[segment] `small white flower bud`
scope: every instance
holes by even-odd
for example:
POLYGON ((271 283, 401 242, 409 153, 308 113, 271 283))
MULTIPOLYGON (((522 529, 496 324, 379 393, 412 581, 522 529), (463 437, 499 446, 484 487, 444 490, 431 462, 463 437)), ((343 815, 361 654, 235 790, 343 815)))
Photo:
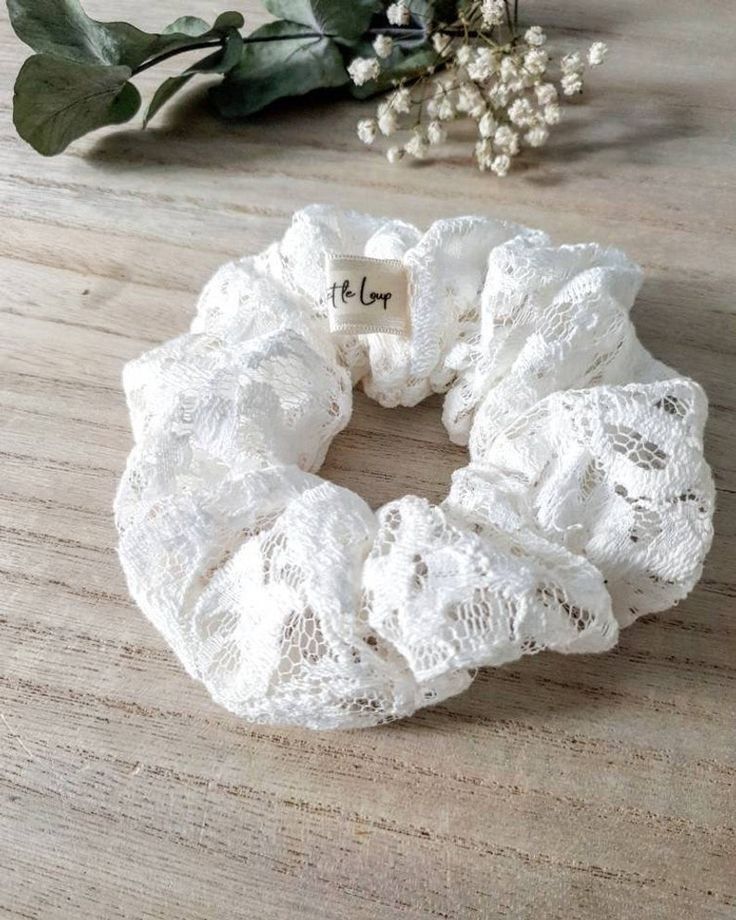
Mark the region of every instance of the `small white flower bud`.
POLYGON ((463 44, 458 49, 455 56, 458 63, 462 66, 467 66, 473 58, 473 48, 468 44, 463 44))
POLYGON ((390 99, 390 103, 395 112, 406 114, 411 111, 411 94, 409 89, 405 87, 401 87, 393 93, 390 99))
POLYGON ((447 137, 447 130, 439 121, 433 120, 427 125, 427 139, 430 145, 435 145, 443 143, 447 137))
POLYGON ((396 26, 405 26, 409 24, 410 20, 410 11, 407 3, 403 0, 399 0, 399 2, 394 2, 387 8, 386 13, 389 23, 396 26))
POLYGON ((440 33, 435 33, 432 37, 432 42, 434 50, 436 53, 442 56, 447 56, 450 52, 452 41, 451 37, 440 33))
POLYGON ((378 105, 377 114, 377 120, 378 128, 384 136, 389 136, 395 133, 398 128, 398 118, 396 113, 387 102, 383 101, 378 105))
POLYGON ((582 92, 583 85, 581 77, 579 73, 570 73, 564 75, 561 80, 561 85, 564 95, 571 96, 582 92))
POLYGON ((493 146, 490 140, 485 139, 478 142, 475 147, 475 156, 479 167, 481 171, 485 171, 491 168, 493 160, 493 146))
POLYGON ((378 125, 375 118, 360 120, 357 125, 357 131, 359 139, 366 144, 371 144, 375 141, 378 125))
POLYGON ((511 156, 518 154, 519 146, 518 134, 506 125, 502 125, 496 131, 494 135, 494 142, 495 146, 502 149, 511 156))
POLYGON ((393 39, 387 35, 378 35, 372 44, 375 52, 378 57, 383 59, 387 58, 391 55, 393 48, 393 39))
POLYGON ((524 37, 527 43, 532 46, 542 46, 546 41, 546 36, 540 26, 533 26, 526 31, 524 37))
POLYGON ((503 21, 505 13, 505 5, 503 0, 482 0, 481 7, 481 12, 483 27, 489 29, 499 24, 503 21))
POLYGON ((557 98, 557 90, 553 83, 543 83, 537 85, 535 88, 535 92, 538 104, 541 106, 545 106, 556 102, 557 98))
POLYGON ((541 76, 546 71, 548 60, 548 56, 546 51, 538 49, 532 49, 524 55, 524 67, 530 75, 541 76))
POLYGON ((517 65, 513 58, 506 56, 501 61, 500 73, 501 79, 504 83, 509 83, 517 79, 519 75, 517 65))
POLYGON ((498 177, 504 177, 508 172, 511 164, 510 157, 502 153, 494 158, 491 164, 491 169, 498 177))
POLYGON ((578 52, 573 52, 565 55, 560 62, 560 66, 563 74, 576 74, 581 72, 584 66, 582 58, 578 52))
POLYGON ((358 86, 377 78, 380 72, 380 66, 377 58, 371 58, 357 57, 351 62, 347 69, 352 81, 358 86))
POLYGON ((524 126, 529 124, 533 114, 532 106, 527 98, 517 98, 511 105, 508 110, 508 115, 511 122, 519 126, 524 126))
POLYGON ((489 138, 493 136, 497 126, 494 116, 491 112, 486 112, 481 118, 478 126, 481 137, 485 138, 489 138))
POLYGON ((544 107, 543 114, 544 120, 547 125, 555 125, 559 123, 561 116, 561 110, 559 104, 553 103, 544 107))
POLYGON ((426 157, 429 151, 427 139, 424 134, 422 128, 416 128, 411 138, 404 146, 404 151, 409 155, 417 159, 422 159, 426 157))
POLYGON ((437 111, 437 116, 440 120, 445 121, 452 120, 455 116, 455 107, 450 97, 446 95, 439 103, 437 111))
POLYGON ((495 71, 497 67, 497 59, 496 55, 492 49, 486 47, 482 47, 475 50, 475 54, 467 66, 467 72, 470 79, 479 82, 483 82, 489 79, 495 71))
POLYGON ((606 44, 599 41, 592 44, 588 51, 588 63, 592 66, 598 66, 602 64, 608 52, 608 48, 606 44))
POLYGON ((526 133, 524 138, 527 144, 532 147, 540 147, 544 145, 548 139, 549 133, 548 129, 543 126, 540 125, 533 127, 526 133))

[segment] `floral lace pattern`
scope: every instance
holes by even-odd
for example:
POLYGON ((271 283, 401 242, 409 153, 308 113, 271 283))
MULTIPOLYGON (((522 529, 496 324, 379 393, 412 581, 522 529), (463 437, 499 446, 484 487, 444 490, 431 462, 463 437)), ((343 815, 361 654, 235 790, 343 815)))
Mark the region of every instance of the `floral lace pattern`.
POLYGON ((405 716, 466 689, 478 667, 495 666, 544 649, 567 653, 603 651, 616 643, 619 628, 648 612, 664 610, 685 596, 698 580, 712 536, 713 482, 701 448, 707 404, 701 387, 652 358, 638 341, 628 314, 641 282, 640 271, 620 252, 591 245, 552 247, 544 233, 481 217, 439 220, 425 233, 399 222, 314 205, 296 213, 283 239, 261 254, 222 267, 203 290, 191 331, 127 364, 123 377, 135 440, 115 503, 120 556, 132 595, 193 676, 202 680, 215 700, 247 720, 323 728, 365 727, 405 716), (374 512, 359 496, 315 476, 334 435, 348 423, 356 383, 383 406, 414 405, 432 392, 446 393, 443 420, 452 440, 469 446, 469 465, 455 472, 448 497, 438 507, 411 494, 374 512), (327 325, 323 255, 327 250, 403 261, 411 276, 411 335, 331 336, 327 325))

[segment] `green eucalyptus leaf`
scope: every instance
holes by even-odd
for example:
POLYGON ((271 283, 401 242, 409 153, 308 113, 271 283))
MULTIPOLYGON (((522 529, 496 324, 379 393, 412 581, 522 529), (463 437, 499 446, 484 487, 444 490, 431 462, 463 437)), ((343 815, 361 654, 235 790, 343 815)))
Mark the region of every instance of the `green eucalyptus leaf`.
POLYGON ((132 70, 126 66, 108 66, 61 59, 40 53, 29 58, 22 67, 15 84, 14 107, 14 122, 19 135, 40 153, 48 156, 60 153, 74 140, 94 129, 128 121, 138 110, 141 100, 138 91, 128 80, 132 70))
POLYGON ((125 22, 101 22, 88 17, 77 0, 7 0, 10 19, 18 37, 36 52, 51 54, 61 58, 82 62, 129 66, 133 70, 153 56, 178 49, 184 49, 193 43, 221 37, 229 28, 241 28, 243 21, 241 14, 234 12, 220 14, 213 28, 206 27, 202 32, 203 21, 195 17, 181 17, 160 34, 144 32, 125 22))
POLYGON ((264 0, 264 4, 271 13, 284 19, 302 24, 323 35, 330 36, 336 41, 349 44, 360 37, 368 28, 372 15, 380 9, 381 4, 375 0, 264 0))
POLYGON ((241 13, 232 11, 224 12, 217 16, 212 31, 224 33, 231 29, 241 29, 244 25, 244 19, 241 13))
POLYGON ((206 33, 210 30, 209 24, 204 20, 198 17, 190 16, 182 16, 163 29, 162 35, 168 35, 174 33, 184 34, 193 37, 198 37, 206 33))
MULTIPOLYGON (((156 40, 148 57, 163 53, 194 46, 203 41, 221 39, 233 31, 240 29, 244 23, 243 16, 237 12, 224 12, 217 17, 213 26, 203 31, 198 31, 196 35, 191 31, 193 24, 189 23, 190 31, 172 31, 165 34, 151 36, 156 40)), ((181 17, 187 20, 197 19, 195 17, 181 17)), ((177 23, 172 23, 172 28, 177 23)))
POLYGON ((146 33, 127 23, 118 22, 104 23, 89 18, 77 0, 7 0, 10 21, 19 38, 37 52, 50 54, 73 61, 135 67, 155 51, 157 36, 146 33))
POLYGON ((223 49, 219 52, 194 65, 192 69, 195 73, 226 73, 239 65, 242 59, 244 44, 242 35, 235 29, 231 29, 225 36, 223 49), (220 60, 215 60, 218 56, 220 60))
POLYGON ((248 38, 255 39, 282 38, 278 41, 246 42, 240 63, 226 75, 225 80, 211 91, 213 103, 220 114, 226 117, 243 117, 258 111, 278 98, 301 95, 317 88, 338 86, 347 83, 349 79, 339 50, 333 41, 324 37, 312 37, 293 39, 283 37, 304 32, 304 24, 279 20, 259 28, 248 38))
POLYGON ((155 92, 152 98, 145 115, 143 125, 146 127, 159 110, 181 89, 191 80, 194 74, 188 71, 180 75, 165 79, 159 86, 155 92))
POLYGON ((423 26, 428 27, 433 24, 440 23, 453 23, 459 18, 459 7, 463 4, 457 0, 410 0, 410 10, 413 18, 423 26))
POLYGON ((242 37, 238 31, 234 29, 227 34, 223 48, 197 62, 181 74, 164 80, 154 94, 147 110, 144 120, 144 128, 160 109, 197 74, 203 74, 226 73, 238 64, 242 58, 243 41, 242 37))

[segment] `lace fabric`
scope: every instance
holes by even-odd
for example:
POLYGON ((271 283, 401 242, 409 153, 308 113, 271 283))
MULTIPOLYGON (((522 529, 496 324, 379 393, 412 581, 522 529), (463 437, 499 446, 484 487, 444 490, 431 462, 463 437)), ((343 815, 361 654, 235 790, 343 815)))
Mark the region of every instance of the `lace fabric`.
POLYGON ((261 254, 222 267, 202 292, 191 331, 127 364, 123 378, 135 441, 115 502, 120 556, 132 595, 194 677, 203 682, 215 700, 249 721, 327 728, 365 727, 405 716, 466 689, 476 668, 501 664, 547 648, 566 653, 603 651, 615 644, 619 628, 648 612, 664 610, 686 595, 698 580, 712 536, 713 484, 701 445, 707 406, 701 387, 652 358, 639 342, 629 316, 642 274, 621 252, 592 245, 553 247, 543 233, 485 217, 438 220, 425 234, 404 223, 315 205, 296 213, 284 238, 261 254), (468 446, 469 464, 454 474, 448 497, 437 507, 411 494, 374 512, 356 495, 316 476, 333 436, 349 422, 354 384, 384 406, 414 405, 431 393, 446 393, 442 419, 452 440, 468 446), (403 261, 411 276, 411 335, 332 336, 327 327, 323 257, 327 250, 403 261))

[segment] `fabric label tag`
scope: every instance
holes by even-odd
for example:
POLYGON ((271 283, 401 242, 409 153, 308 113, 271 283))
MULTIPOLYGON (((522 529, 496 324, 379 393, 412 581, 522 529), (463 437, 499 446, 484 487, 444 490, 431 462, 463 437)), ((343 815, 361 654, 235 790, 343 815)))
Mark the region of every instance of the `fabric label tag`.
POLYGON ((410 330, 409 303, 409 280, 407 270, 400 261, 333 254, 327 253, 325 271, 327 282, 326 302, 331 332, 345 334, 383 333, 406 336, 410 330))

